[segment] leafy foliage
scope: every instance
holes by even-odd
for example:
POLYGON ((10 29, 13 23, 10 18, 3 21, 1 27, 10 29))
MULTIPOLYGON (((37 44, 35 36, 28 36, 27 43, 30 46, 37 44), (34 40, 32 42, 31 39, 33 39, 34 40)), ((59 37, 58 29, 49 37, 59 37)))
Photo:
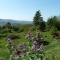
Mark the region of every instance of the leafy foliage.
POLYGON ((55 27, 54 26, 59 30, 60 30, 60 22, 57 17, 58 16, 54 16, 54 17, 49 18, 47 22, 47 27, 50 31, 51 27, 55 27))
POLYGON ((37 28, 39 30, 44 31, 46 26, 44 20, 43 22, 43 17, 41 17, 41 15, 40 10, 38 10, 35 15, 33 19, 33 23, 37 28))
POLYGON ((47 28, 46 27, 45 21, 42 21, 40 24, 40 30, 43 31, 47 28))
POLYGON ((58 31, 56 27, 52 27, 50 31, 52 35, 53 33, 53 36, 56 32, 58 35, 58 31))
POLYGON ((40 11, 37 11, 33 19, 33 22, 35 26, 38 26, 43 19, 42 19, 40 11))
POLYGON ((15 39, 19 39, 20 37, 20 35, 16 34, 12 34, 7 38, 15 39))

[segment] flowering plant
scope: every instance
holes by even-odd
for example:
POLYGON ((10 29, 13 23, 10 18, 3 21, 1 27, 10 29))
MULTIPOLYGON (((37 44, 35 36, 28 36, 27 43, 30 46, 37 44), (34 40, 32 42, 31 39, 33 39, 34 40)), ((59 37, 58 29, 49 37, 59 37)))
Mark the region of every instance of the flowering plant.
POLYGON ((31 32, 29 31, 26 36, 26 37, 28 41, 26 44, 25 43, 21 43, 17 45, 13 44, 15 45, 12 45, 12 39, 10 38, 6 39, 8 40, 8 45, 7 46, 10 52, 10 59, 12 60, 13 59, 17 59, 18 60, 20 58, 22 60, 43 60, 44 56, 43 48, 44 44, 40 41, 44 41, 45 40, 41 37, 40 36, 39 32, 36 33, 36 36, 31 37, 33 36, 31 36, 31 32), (30 45, 28 47, 26 45, 30 45))

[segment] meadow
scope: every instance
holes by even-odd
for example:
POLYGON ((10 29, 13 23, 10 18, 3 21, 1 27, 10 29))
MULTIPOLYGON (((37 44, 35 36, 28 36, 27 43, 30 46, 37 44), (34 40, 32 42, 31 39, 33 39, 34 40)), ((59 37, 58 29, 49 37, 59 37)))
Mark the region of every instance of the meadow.
POLYGON ((55 16, 48 18, 47 22, 43 21, 43 17, 41 17, 41 15, 40 10, 38 10, 35 15, 33 19, 33 23, 29 24, 30 23, 26 24, 14 24, 16 25, 9 23, 11 22, 7 22, 7 23, 0 26, 0 60, 60 60, 60 17, 56 16, 55 16))
MULTIPOLYGON (((54 39, 49 31, 45 32, 43 32, 39 31, 43 37, 44 38, 45 44, 43 50, 45 54, 45 57, 49 58, 47 59, 50 60, 59 60, 60 58, 60 39, 54 39)), ((12 34, 14 33, 6 33, 6 37, 5 35, 3 38, 3 34, 1 34, 0 35, 2 35, 2 37, 0 37, 0 60, 9 60, 10 54, 9 49, 5 46, 8 44, 7 37, 12 34)), ((22 32, 16 33, 16 32, 13 34, 19 34, 21 38, 17 39, 15 39, 13 40, 13 44, 18 44, 23 42, 28 46, 30 46, 26 43, 29 41, 25 38, 27 31, 22 32)), ((31 31, 33 35, 35 35, 37 31, 31 31)), ((17 59, 20 60, 24 60, 22 59, 17 59)))

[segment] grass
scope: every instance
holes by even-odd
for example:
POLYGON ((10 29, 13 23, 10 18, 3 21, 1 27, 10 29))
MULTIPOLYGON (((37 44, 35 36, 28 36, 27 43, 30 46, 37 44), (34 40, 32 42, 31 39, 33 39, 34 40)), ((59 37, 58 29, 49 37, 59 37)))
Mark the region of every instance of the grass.
MULTIPOLYGON (((50 32, 40 32, 44 38, 45 42, 46 40, 48 44, 44 46, 43 52, 44 50, 45 54, 45 55, 48 59, 49 60, 60 60, 60 41, 55 39, 53 39, 52 34, 51 36, 50 32), (46 36, 48 37, 45 37, 46 36)), ((8 59, 9 57, 9 51, 6 46, 7 42, 6 37, 2 38, 0 38, 0 58, 2 58, 2 57, 8 59)), ((22 32, 17 34, 20 34, 21 38, 19 39, 13 40, 14 45, 15 44, 18 44, 22 42, 25 42, 27 46, 27 43, 28 41, 25 37, 25 36, 27 32, 22 32)), ((33 33, 32 31, 33 35, 35 35, 35 31, 36 32, 35 30, 33 33)), ((9 34, 8 33, 8 35, 9 35, 9 34)), ((0 60, 1 60, 2 59, 0 59, 0 60)))

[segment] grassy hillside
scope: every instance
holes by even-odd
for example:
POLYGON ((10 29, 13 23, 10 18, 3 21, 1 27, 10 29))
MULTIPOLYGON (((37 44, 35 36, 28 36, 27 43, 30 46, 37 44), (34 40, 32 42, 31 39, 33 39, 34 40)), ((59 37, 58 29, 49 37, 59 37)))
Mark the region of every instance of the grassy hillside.
MULTIPOLYGON (((51 32, 40 32, 44 38, 44 40, 46 43, 44 46, 43 51, 45 52, 45 56, 49 59, 47 60, 60 60, 60 39, 58 40, 54 39, 50 33, 51 32), (46 36, 46 37, 45 38, 45 36, 46 36)), ((8 43, 6 39, 7 37, 2 38, 4 37, 0 38, 0 59, 1 60, 1 58, 7 58, 3 60, 7 60, 8 59, 10 54, 8 48, 7 50, 6 44, 8 43)), ((27 42, 29 41, 25 38, 25 36, 27 32, 20 32, 22 33, 18 33, 21 37, 22 38, 13 40, 14 45, 15 44, 18 44, 22 42, 26 42, 24 43, 28 46, 27 42)), ((32 32, 34 35, 36 31, 33 31, 35 32, 32 32)), ((7 34, 8 36, 9 34, 9 33, 7 34)), ((11 34, 12 33, 10 33, 10 34, 11 34)))

